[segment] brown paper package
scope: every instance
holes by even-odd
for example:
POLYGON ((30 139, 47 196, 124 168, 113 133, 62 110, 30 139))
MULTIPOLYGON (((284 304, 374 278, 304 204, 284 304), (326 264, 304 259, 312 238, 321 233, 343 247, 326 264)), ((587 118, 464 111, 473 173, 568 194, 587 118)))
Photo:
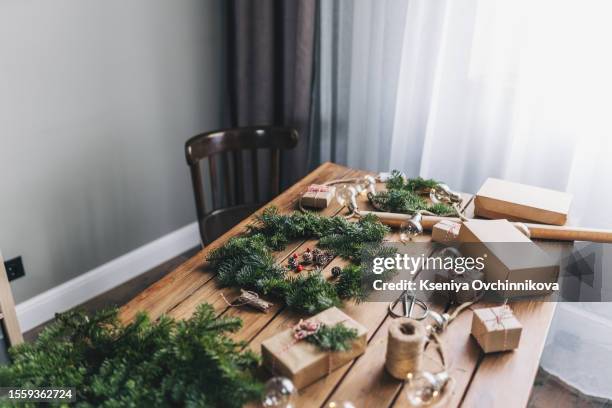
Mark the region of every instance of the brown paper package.
MULTIPOLYGON (((559 265, 554 263, 552 259, 534 243, 522 233, 507 220, 471 220, 463 223, 459 235, 459 240, 462 244, 460 250, 464 256, 479 257, 484 257, 484 269, 485 277, 488 282, 504 281, 515 282, 523 282, 530 279, 534 282, 552 283, 557 282, 559 275, 559 265)), ((519 291, 500 291, 499 294, 505 297, 528 296, 533 296, 549 294, 550 290, 532 291, 527 293, 519 291)))
POLYGON ((434 225, 432 228, 432 241, 442 243, 450 243, 457 242, 460 229, 461 225, 460 223, 448 220, 442 220, 434 225))
POLYGON ((508 307, 504 307, 485 308, 474 310, 472 324, 471 333, 485 353, 504 351, 511 350, 518 348, 522 331, 522 326, 508 307), (498 316, 503 316, 499 320, 498 316))
POLYGON ((566 223, 572 199, 571 195, 567 193, 493 178, 488 178, 476 195, 474 200, 475 214, 484 218, 499 219, 507 219, 515 221, 529 221, 547 224, 562 225, 566 223))
POLYGON ((342 323, 346 326, 357 330, 359 336, 354 341, 350 350, 343 352, 325 352, 320 350, 314 345, 304 340, 296 342, 293 337, 293 329, 288 329, 264 341, 261 348, 264 365, 273 373, 284 376, 290 379, 298 389, 302 388, 329 374, 329 373, 364 353, 367 342, 367 329, 334 306, 318 314, 311 318, 330 326, 342 323))
MULTIPOLYGON (((320 186, 325 187, 330 191, 314 192, 307 192, 303 194, 301 201, 302 205, 306 207, 322 209, 328 207, 331 201, 334 197, 335 191, 335 187, 331 186, 320 186)), ((317 187, 315 184, 311 186, 317 187)))

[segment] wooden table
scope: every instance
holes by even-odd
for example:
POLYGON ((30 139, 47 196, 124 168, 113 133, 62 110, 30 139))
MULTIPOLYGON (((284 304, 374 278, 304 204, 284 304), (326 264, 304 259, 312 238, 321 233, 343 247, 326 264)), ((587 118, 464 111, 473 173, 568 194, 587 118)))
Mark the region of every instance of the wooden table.
MULTIPOLYGON (((530 301, 513 305, 514 312, 524 327, 520 347, 513 352, 484 355, 470 335, 472 311, 463 312, 449 327, 443 337, 450 365, 450 373, 455 382, 454 390, 444 405, 468 407, 521 407, 526 406, 537 370, 543 347, 555 307, 555 303, 530 301)), ((130 321, 138 311, 147 311, 154 319, 163 314, 182 319, 190 317, 198 304, 205 302, 212 304, 219 315, 241 317, 244 323, 243 328, 232 336, 236 339, 246 341, 249 347, 259 353, 262 341, 279 332, 293 326, 301 317, 277 303, 269 313, 262 313, 246 308, 229 308, 220 294, 232 299, 238 295, 238 289, 219 287, 213 270, 209 269, 205 260, 210 251, 224 244, 230 237, 240 234, 252 218, 245 220, 132 300, 122 308, 120 316, 123 321, 130 321)), ((387 303, 367 302, 362 304, 346 303, 343 310, 368 328, 368 346, 365 354, 322 379, 300 391, 297 407, 309 407, 322 406, 329 401, 350 400, 358 407, 408 407, 402 383, 388 375, 383 369, 388 326, 391 320, 387 313, 387 303)), ((326 162, 269 203, 284 213, 295 211, 298 198, 309 184, 341 178, 361 176, 367 173, 326 162)), ((292 253, 316 246, 316 241, 301 241, 289 245, 285 250, 275 253, 276 259, 281 263, 292 253)), ((340 212, 339 206, 334 203, 322 212, 330 216, 340 212)), ((324 273, 328 275, 333 266, 342 265, 346 262, 337 258, 325 268, 324 273)), ((425 351, 432 356, 429 364, 436 364, 433 347, 425 351)), ((466 214, 470 213, 471 197, 466 195, 466 214)), ((436 304, 430 306, 441 311, 448 305, 436 304)), ((429 242, 430 236, 420 236, 418 241, 429 242)), ((359 208, 367 208, 367 202, 362 200, 359 208)))

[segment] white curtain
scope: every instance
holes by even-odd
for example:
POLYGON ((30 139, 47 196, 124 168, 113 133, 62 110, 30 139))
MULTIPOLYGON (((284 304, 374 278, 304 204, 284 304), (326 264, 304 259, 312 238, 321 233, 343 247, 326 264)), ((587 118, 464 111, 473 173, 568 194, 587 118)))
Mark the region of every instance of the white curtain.
MULTIPOLYGON (((574 193, 571 223, 612 229, 612 156, 612 2, 605 0, 443 0, 381 1, 367 0, 321 0, 320 47, 317 76, 315 119, 321 143, 315 146, 314 157, 376 171, 399 169, 409 174, 440 179, 457 189, 474 193, 489 175, 574 193)), ((560 304, 555 317, 541 364, 546 369, 586 394, 612 399, 612 304, 560 304)))

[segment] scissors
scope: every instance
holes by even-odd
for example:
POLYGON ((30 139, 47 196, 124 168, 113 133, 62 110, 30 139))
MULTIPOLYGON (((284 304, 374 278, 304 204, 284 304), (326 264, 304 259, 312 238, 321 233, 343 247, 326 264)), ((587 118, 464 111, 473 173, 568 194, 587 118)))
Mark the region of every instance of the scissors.
POLYGON ((429 309, 426 303, 421 300, 416 298, 413 293, 406 290, 394 301, 389 303, 388 310, 388 314, 393 318, 405 317, 417 320, 422 320, 426 318, 429 313, 429 309), (394 310, 396 306, 401 300, 403 307, 403 315, 395 312, 394 310), (414 309, 415 303, 423 312, 419 315, 413 316, 414 309))

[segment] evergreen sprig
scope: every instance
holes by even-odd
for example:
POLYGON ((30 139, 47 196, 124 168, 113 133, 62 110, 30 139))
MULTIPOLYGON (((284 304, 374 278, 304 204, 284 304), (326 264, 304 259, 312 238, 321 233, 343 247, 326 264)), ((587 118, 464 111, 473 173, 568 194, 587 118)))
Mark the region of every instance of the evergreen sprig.
POLYGON ((407 179, 403 174, 394 169, 391 176, 386 183, 387 190, 370 195, 369 198, 374 207, 382 211, 388 212, 412 214, 419 211, 427 211, 442 216, 455 215, 455 210, 450 206, 443 203, 429 204, 420 194, 427 192, 439 185, 439 181, 432 179, 426 179, 419 177, 411 179, 407 179))
MULTIPOLYGON (((119 322, 116 309, 106 310, 90 316, 82 312, 70 312, 58 316, 55 322, 45 329, 35 342, 23 344, 11 349, 13 365, 0 367, 0 387, 32 388, 66 386, 74 387, 77 393, 75 407, 108 407, 131 406, 172 407, 178 406, 207 407, 238 407, 260 396, 263 385, 254 377, 259 357, 248 351, 242 351, 243 345, 230 339, 226 333, 238 330, 242 323, 238 318, 217 317, 211 305, 203 304, 189 320, 179 321, 164 317, 153 323, 145 314, 138 315, 134 322, 126 325, 119 322)), ((37 406, 32 402, 24 406, 37 406)))
POLYGON ((305 337, 308 342, 313 344, 323 351, 332 351, 330 352, 346 351, 351 348, 351 344, 357 337, 358 333, 356 329, 348 327, 342 323, 339 323, 333 326, 322 325, 315 334, 305 337))
POLYGON ((320 272, 314 271, 306 275, 302 275, 289 279, 288 284, 288 288, 285 299, 287 306, 299 312, 312 315, 334 306, 340 306, 341 302, 334 284, 325 279, 320 272))

